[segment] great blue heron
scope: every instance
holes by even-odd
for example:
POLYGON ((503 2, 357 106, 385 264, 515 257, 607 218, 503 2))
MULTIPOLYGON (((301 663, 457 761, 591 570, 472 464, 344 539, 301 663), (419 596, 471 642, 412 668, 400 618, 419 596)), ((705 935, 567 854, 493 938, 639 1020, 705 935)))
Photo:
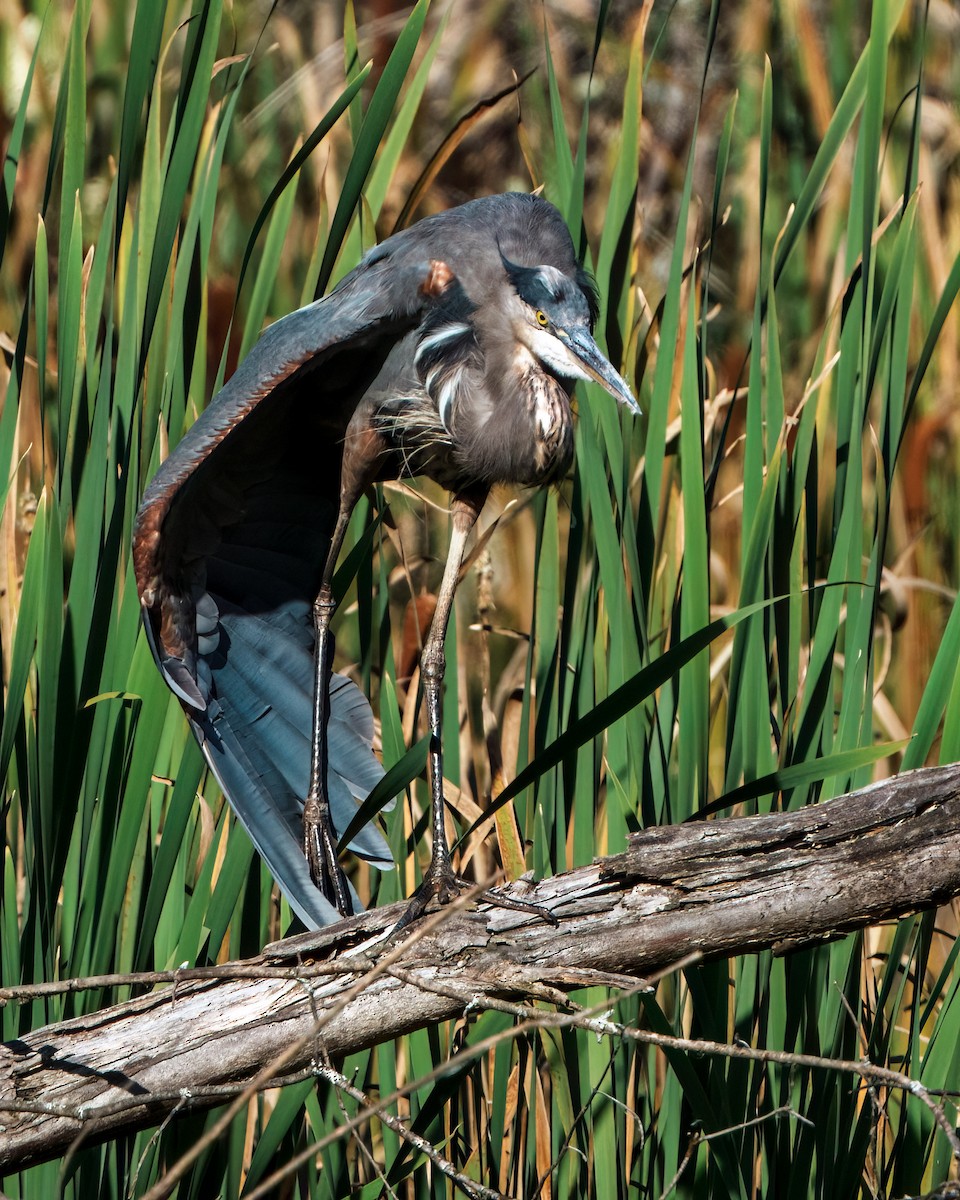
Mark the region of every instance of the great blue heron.
MULTIPOLYGON (((431 738, 432 860, 409 913, 418 914, 432 898, 445 902, 460 889, 445 836, 441 728, 444 639, 465 544, 492 484, 541 485, 564 476, 574 451, 570 397, 576 379, 594 380, 632 410, 640 412, 628 386, 601 353, 591 335, 597 300, 559 211, 540 197, 512 194, 482 198, 424 220, 378 245, 328 296, 274 323, 163 464, 144 496, 135 527, 134 558, 146 633, 163 677, 180 700, 214 775, 293 908, 309 926, 352 913, 356 900, 338 863, 337 838, 383 773, 372 751, 373 720, 366 700, 350 680, 332 673, 333 572, 352 510, 362 491, 377 481, 424 474, 452 491, 452 536, 434 616, 420 661, 431 738)), ((383 867, 393 860, 377 828, 367 825, 350 845, 357 854, 383 867)))

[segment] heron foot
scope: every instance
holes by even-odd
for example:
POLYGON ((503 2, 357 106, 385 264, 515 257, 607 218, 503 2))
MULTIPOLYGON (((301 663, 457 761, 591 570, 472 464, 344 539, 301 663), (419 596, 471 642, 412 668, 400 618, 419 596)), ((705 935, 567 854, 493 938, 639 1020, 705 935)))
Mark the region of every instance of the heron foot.
POLYGON ((304 805, 303 818, 304 853, 308 864, 312 881, 328 901, 335 906, 342 917, 354 916, 353 903, 345 875, 339 862, 337 851, 337 837, 332 825, 328 803, 316 797, 308 797, 304 805))
MULTIPOLYGON (((421 884, 411 898, 406 909, 393 929, 391 936, 394 936, 426 915, 460 898, 464 893, 476 890, 477 884, 457 874, 449 864, 441 865, 431 862, 421 884)), ((551 911, 542 905, 504 895, 496 889, 486 889, 476 898, 496 907, 530 913, 556 927, 559 923, 551 911)))

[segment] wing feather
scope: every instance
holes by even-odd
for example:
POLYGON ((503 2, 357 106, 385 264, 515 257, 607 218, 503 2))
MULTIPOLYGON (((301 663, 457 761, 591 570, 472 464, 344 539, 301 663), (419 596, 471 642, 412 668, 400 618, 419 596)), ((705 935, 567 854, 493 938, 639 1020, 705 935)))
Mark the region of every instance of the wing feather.
MULTIPOLYGON (((410 246, 395 263, 390 250, 374 252, 331 296, 287 316, 269 328, 233 376, 168 457, 145 494, 136 524, 134 559, 148 641, 166 681, 183 704, 209 764, 234 809, 295 910, 307 924, 320 925, 338 917, 311 880, 302 849, 302 808, 309 777, 314 651, 312 608, 338 507, 342 439, 351 415, 396 340, 417 324, 429 296, 430 265, 410 246)), ((342 830, 384 771, 372 750, 373 718, 367 700, 350 681, 336 675, 331 686, 328 792, 334 824, 342 830)), ((392 866, 391 853, 378 829, 367 826, 350 847, 380 868, 392 866)))

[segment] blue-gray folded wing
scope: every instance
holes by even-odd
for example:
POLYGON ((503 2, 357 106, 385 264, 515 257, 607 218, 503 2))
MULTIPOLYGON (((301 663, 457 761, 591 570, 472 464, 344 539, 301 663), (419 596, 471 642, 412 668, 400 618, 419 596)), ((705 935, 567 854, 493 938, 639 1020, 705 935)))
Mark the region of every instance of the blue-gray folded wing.
MULTIPOLYGON (((134 558, 147 636, 161 672, 183 705, 206 758, 237 815, 296 912, 308 926, 337 920, 337 913, 312 882, 302 847, 302 810, 310 769, 315 641, 312 610, 338 509, 342 441, 350 417, 395 342, 417 323, 428 297, 422 287, 431 270, 409 238, 398 238, 399 261, 391 261, 391 250, 378 250, 330 296, 273 324, 166 460, 145 494, 136 524, 134 558)), ((334 675, 331 686, 327 787, 334 826, 342 831, 384 772, 372 749, 373 719, 366 699, 349 679, 334 675)), ((392 865, 391 853, 377 827, 368 824, 351 843, 351 850, 381 868, 392 865)))

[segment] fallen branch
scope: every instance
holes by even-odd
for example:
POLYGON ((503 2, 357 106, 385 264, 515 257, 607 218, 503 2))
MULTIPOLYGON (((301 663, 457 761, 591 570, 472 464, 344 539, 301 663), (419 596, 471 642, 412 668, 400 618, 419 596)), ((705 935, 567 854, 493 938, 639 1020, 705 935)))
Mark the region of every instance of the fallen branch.
MULTIPOLYGON (((563 1001, 566 991, 593 984, 636 988, 638 978, 690 956, 719 957, 771 948, 779 952, 939 904, 960 893, 960 765, 913 772, 834 801, 788 814, 713 821, 646 831, 633 839, 627 852, 533 885, 512 884, 511 893, 547 906, 559 921, 556 928, 523 913, 488 907, 440 914, 407 943, 380 942, 403 907, 377 910, 346 923, 270 946, 256 959, 198 973, 177 971, 175 986, 81 1018, 42 1028, 0 1048, 0 1168, 15 1169, 61 1154, 79 1137, 98 1140, 157 1123, 176 1109, 210 1106, 240 1094, 254 1080, 259 1088, 314 1072, 333 1059, 461 1014, 470 1006, 511 1008, 519 998, 563 1001)), ((843 1064, 865 1077, 884 1069, 866 1064, 843 1064)), ((7 989, 0 1002, 22 999, 31 989, 7 989)), ((749 1046, 725 1049, 750 1056, 749 1046)))

